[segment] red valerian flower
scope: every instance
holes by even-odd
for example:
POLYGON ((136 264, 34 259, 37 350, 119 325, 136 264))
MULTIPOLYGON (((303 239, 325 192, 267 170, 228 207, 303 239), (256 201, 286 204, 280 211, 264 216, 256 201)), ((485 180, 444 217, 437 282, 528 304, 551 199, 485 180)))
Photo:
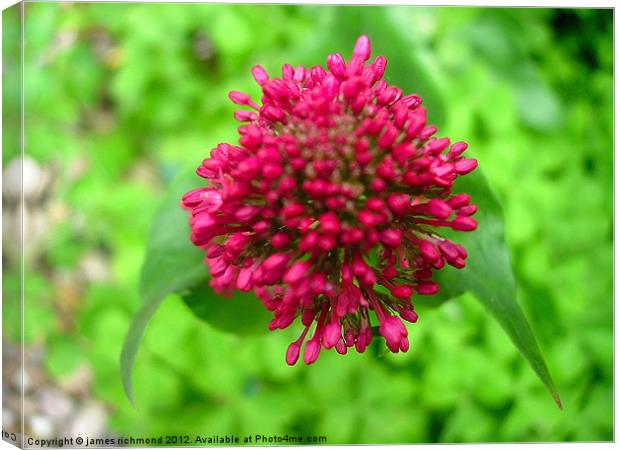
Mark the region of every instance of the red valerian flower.
POLYGON ((350 346, 362 353, 372 340, 371 313, 378 319, 378 330, 392 352, 409 350, 408 332, 401 319, 417 322, 411 296, 436 294, 439 286, 432 279, 433 270, 448 264, 461 269, 467 256, 465 249, 440 235, 442 226, 461 231, 473 231, 478 224, 471 216, 477 211, 468 194, 450 192, 456 177, 475 170, 477 161, 462 156, 468 144, 435 137, 436 127, 427 123, 426 110, 417 94, 407 95, 382 79, 388 61, 380 55, 369 64, 370 41, 361 35, 348 62, 338 53, 327 56, 327 71, 318 65, 309 69, 283 64, 281 78, 271 78, 260 65, 251 70, 263 93, 260 106, 246 94, 234 91, 228 96, 236 104, 249 107, 233 114, 243 125, 239 127, 239 145, 219 144, 196 171, 210 183, 186 194, 181 202, 191 213, 191 241, 204 250, 212 278, 210 283, 217 292, 254 291, 274 317, 268 325, 271 330, 288 328, 299 316, 303 329, 299 338, 287 348, 286 363, 295 365, 303 348, 304 363, 313 364, 323 347, 344 354, 350 346))

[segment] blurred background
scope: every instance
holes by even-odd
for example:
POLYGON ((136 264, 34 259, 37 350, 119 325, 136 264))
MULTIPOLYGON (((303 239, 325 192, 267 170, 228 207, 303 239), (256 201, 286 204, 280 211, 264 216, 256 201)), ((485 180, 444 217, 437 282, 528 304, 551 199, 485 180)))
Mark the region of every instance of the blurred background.
MULTIPOLYGON (((116 436, 294 434, 327 436, 327 443, 367 443, 613 440, 612 132, 612 11, 600 9, 525 9, 268 6, 183 4, 25 3, 25 114, 26 158, 23 165, 25 205, 25 397, 26 432, 41 439, 65 435, 116 436), (422 314, 419 324, 410 328, 413 346, 407 354, 387 355, 378 350, 344 357, 325 351, 314 366, 286 367, 283 354, 291 336, 286 331, 242 338, 215 329, 195 318, 178 296, 168 296, 148 327, 133 372, 137 410, 125 398, 119 374, 119 353, 130 321, 140 304, 137 287, 149 221, 175 174, 197 166, 215 144, 237 139, 228 90, 256 92, 249 68, 260 62, 273 74, 284 63, 324 64, 324 49, 350 52, 356 37, 341 19, 370 22, 368 34, 379 48, 413 60, 419 72, 404 73, 390 53, 387 80, 404 80, 422 94, 441 135, 466 141, 504 205, 508 240, 519 289, 519 301, 529 317, 563 401, 561 412, 500 328, 468 294, 422 314), (382 26, 368 18, 382 15, 394 26, 382 26)), ((19 411, 19 326, 19 191, 10 188, 19 178, 19 50, 17 10, 4 12, 3 257, 4 430, 17 427, 19 411)))

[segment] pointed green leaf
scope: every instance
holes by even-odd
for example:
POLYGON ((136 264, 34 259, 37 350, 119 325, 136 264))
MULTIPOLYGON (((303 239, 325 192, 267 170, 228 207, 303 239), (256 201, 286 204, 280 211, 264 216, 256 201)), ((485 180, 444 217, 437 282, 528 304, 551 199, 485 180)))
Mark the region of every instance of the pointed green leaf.
POLYGON ((558 406, 562 407, 559 395, 529 324, 516 299, 516 287, 504 234, 503 212, 497 199, 479 168, 475 171, 457 180, 454 187, 454 193, 463 192, 472 195, 472 202, 478 205, 478 212, 475 216, 479 223, 478 229, 473 232, 445 232, 446 236, 463 245, 468 250, 467 267, 458 270, 448 266, 437 273, 436 278, 442 289, 465 290, 472 292, 500 324, 518 349, 550 392, 558 406))
POLYGON ((147 324, 165 297, 170 293, 194 286, 207 278, 208 273, 203 261, 204 254, 189 241, 189 233, 188 214, 180 208, 180 200, 183 194, 197 186, 197 177, 193 172, 189 174, 182 174, 171 184, 165 199, 153 218, 147 238, 146 256, 142 270, 140 284, 140 292, 143 303, 141 308, 132 321, 122 349, 120 365, 123 385, 128 397, 133 404, 132 386, 132 369, 142 336, 147 324))

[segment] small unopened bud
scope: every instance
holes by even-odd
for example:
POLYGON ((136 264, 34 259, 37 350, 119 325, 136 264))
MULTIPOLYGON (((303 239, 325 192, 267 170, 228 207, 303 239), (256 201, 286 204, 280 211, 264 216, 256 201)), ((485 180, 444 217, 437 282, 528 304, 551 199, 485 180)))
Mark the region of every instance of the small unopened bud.
POLYGON ((433 295, 438 292, 438 284, 430 281, 428 282, 419 283, 416 287, 416 291, 421 295, 433 295))
POLYGON ((330 54, 327 58, 327 66, 330 71, 335 77, 340 79, 345 77, 346 73, 346 65, 344 60, 342 56, 338 53, 333 53, 335 54, 330 54))
POLYGON ((425 260, 432 262, 439 260, 441 256, 440 254, 433 244, 427 241, 421 241, 419 245, 420 252, 425 260))
POLYGON ((288 347, 286 354, 286 363, 289 365, 295 365, 299 358, 300 350, 300 344, 297 342, 292 342, 288 347))
POLYGON ((303 359, 305 363, 309 365, 315 362, 319 355, 321 347, 317 339, 314 338, 307 341, 304 351, 303 359))
POLYGON ((380 322, 379 331, 384 338, 389 349, 393 352, 398 352, 400 345, 402 339, 407 337, 407 332, 401 320, 395 316, 387 316, 380 322))
POLYGON ((247 105, 250 100, 250 96, 247 94, 237 91, 231 91, 228 95, 231 100, 234 103, 240 105, 247 105))
POLYGON ((451 222, 451 226, 454 230, 461 231, 471 231, 477 229, 477 221, 471 217, 463 216, 458 216, 451 222))
POLYGON ((453 196, 448 200, 448 204, 453 208, 457 209, 470 203, 471 198, 468 194, 462 193, 460 193, 453 196))
POLYGON ((323 331, 322 340, 324 347, 328 349, 334 347, 338 342, 341 338, 341 327, 340 322, 336 320, 326 325, 323 331))
POLYGON ((380 79, 381 79, 384 74, 387 65, 387 61, 385 57, 381 56, 377 56, 371 65, 372 75, 372 84, 380 79))
POLYGON ((402 237, 402 231, 398 229, 386 229, 381 232, 379 238, 382 243, 391 247, 399 247, 402 237))
POLYGON ((363 35, 358 38, 353 51, 353 56, 360 56, 364 62, 369 59, 371 51, 371 47, 369 38, 365 35, 363 35))
POLYGON ((404 299, 406 300, 410 298, 413 292, 413 287, 412 287, 408 285, 397 285, 399 286, 395 286, 390 289, 391 292, 393 296, 400 299, 404 299))
POLYGON ((446 219, 451 215, 453 211, 449 204, 439 199, 434 198, 429 201, 426 205, 426 207, 428 214, 439 219, 446 219))
POLYGON ((418 319, 418 315, 415 311, 411 310, 404 309, 400 311, 399 312, 400 316, 405 320, 412 323, 416 323, 418 319))
POLYGON ((297 261, 291 266, 284 277, 284 282, 293 285, 300 281, 307 271, 309 267, 309 263, 305 261, 297 261))
POLYGON ((285 272, 290 258, 287 254, 281 253, 275 253, 266 258, 263 262, 261 266, 264 273, 263 276, 263 280, 266 285, 271 285, 280 280, 285 272))
POLYGON ((347 352, 347 346, 342 338, 340 338, 335 347, 337 352, 342 355, 346 354, 347 352))
POLYGON ((340 222, 337 217, 335 213, 331 212, 328 212, 321 215, 319 219, 320 224, 320 228, 324 233, 335 234, 340 233, 340 222))
POLYGON ((456 172, 461 175, 464 175, 472 171, 477 167, 478 163, 476 159, 463 159, 459 161, 458 161, 454 164, 456 172))
POLYGON ((455 142, 451 147, 448 153, 449 156, 454 158, 459 156, 467 149, 468 145, 464 142, 455 142))
POLYGON ((269 77, 267 73, 263 67, 259 65, 257 65, 252 68, 252 74, 255 79, 260 86, 264 85, 269 79, 269 77))

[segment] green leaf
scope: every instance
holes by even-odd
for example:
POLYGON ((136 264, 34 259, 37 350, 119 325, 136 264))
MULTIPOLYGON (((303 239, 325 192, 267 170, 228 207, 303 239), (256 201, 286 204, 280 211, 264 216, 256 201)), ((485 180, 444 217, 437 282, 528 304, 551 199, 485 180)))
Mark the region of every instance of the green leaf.
POLYGON ((187 305, 197 317, 207 322, 215 328, 240 335, 255 335, 268 331, 268 323, 272 316, 253 292, 247 293, 239 291, 235 291, 228 297, 216 294, 209 285, 206 283, 183 294, 183 299, 187 305))
POLYGON ((120 365, 123 385, 129 399, 133 404, 132 383, 132 369, 141 339, 147 324, 165 297, 170 293, 194 286, 207 278, 208 272, 203 262, 203 253, 189 241, 189 233, 188 214, 180 208, 180 200, 183 194, 198 185, 197 176, 193 174, 182 173, 172 183, 162 204, 155 214, 148 233, 146 255, 141 275, 140 286, 140 293, 143 303, 131 324, 122 349, 120 365))
POLYGON ((436 278, 442 288, 471 291, 500 324, 518 349, 550 392, 558 406, 562 408, 559 395, 526 317, 516 300, 516 285, 512 270, 504 234, 504 226, 502 209, 497 198, 490 188, 479 168, 466 176, 459 178, 455 183, 454 192, 464 192, 472 195, 472 202, 478 205, 478 212, 475 216, 479 223, 478 229, 474 232, 464 233, 445 232, 446 236, 463 245, 468 250, 467 267, 458 270, 448 266, 437 273, 436 278))

